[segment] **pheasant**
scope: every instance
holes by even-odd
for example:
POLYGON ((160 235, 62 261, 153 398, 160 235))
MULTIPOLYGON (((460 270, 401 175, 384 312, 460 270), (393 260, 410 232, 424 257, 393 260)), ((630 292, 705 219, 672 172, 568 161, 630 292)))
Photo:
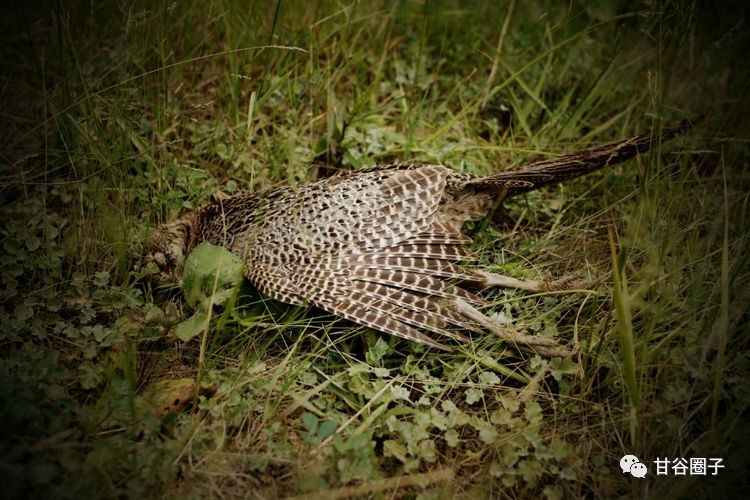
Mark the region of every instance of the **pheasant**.
MULTIPOLYGON (((295 186, 281 185, 259 192, 217 201, 158 228, 148 241, 148 260, 157 264, 164 278, 178 278, 186 255, 201 241, 222 246, 244 260, 244 276, 264 295, 291 305, 311 305, 364 326, 443 350, 452 348, 435 338, 468 343, 472 342, 463 332, 492 331, 514 346, 549 356, 569 355, 573 352, 552 339, 526 335, 499 325, 480 311, 484 304, 481 297, 470 291, 499 286, 538 292, 567 286, 565 279, 554 282, 521 280, 464 265, 478 258, 466 247, 473 241, 461 230, 466 222, 483 219, 498 200, 579 176, 624 161, 648 150, 655 140, 649 133, 561 157, 531 162, 518 169, 483 177, 455 172, 443 166, 417 163, 394 163, 349 172, 295 186)), ((667 140, 685 129, 683 124, 664 128, 662 138, 667 140)))

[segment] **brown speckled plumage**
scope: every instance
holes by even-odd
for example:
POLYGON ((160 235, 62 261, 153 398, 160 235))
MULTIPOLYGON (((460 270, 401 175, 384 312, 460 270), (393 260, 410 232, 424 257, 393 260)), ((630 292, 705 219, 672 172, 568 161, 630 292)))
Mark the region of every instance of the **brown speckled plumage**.
MULTIPOLYGON (((515 286, 531 290, 543 289, 544 283, 523 282, 461 266, 461 262, 476 259, 466 246, 472 240, 461 232, 464 222, 483 218, 500 196, 510 196, 581 175, 648 151, 653 138, 645 135, 559 158, 531 163, 519 169, 482 178, 459 173, 442 166, 407 163, 392 164, 351 172, 295 186, 278 186, 265 191, 218 201, 160 228, 149 241, 150 256, 165 272, 180 268, 188 252, 202 240, 222 246, 246 260, 245 276, 263 294, 288 304, 312 304, 331 313, 372 328, 442 349, 449 348, 429 334, 469 343, 462 331, 492 330, 508 340, 549 355, 570 353, 549 340, 521 335, 492 324, 477 308, 483 301, 467 290, 489 286, 515 286)), ((677 134, 680 126, 666 129, 663 139, 677 134)))

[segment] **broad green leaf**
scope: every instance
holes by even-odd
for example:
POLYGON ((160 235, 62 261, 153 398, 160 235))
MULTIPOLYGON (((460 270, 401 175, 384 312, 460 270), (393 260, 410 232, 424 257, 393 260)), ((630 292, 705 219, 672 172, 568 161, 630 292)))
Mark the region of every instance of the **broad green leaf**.
POLYGON ((309 412, 304 412, 301 417, 302 423, 306 430, 312 434, 315 434, 318 428, 319 421, 318 417, 313 414, 309 412))
POLYGON ((202 243, 195 248, 186 259, 183 272, 182 287, 189 304, 196 308, 200 305, 208 307, 213 304, 219 306, 228 300, 242 281, 243 260, 224 248, 206 243, 202 243))
POLYGON ((317 434, 319 438, 324 439, 331 435, 336 431, 337 425, 334 421, 328 420, 324 420, 320 425, 318 429, 317 434))
POLYGON ((206 311, 197 311, 194 315, 180 323, 175 328, 175 335, 182 341, 187 342, 204 331, 209 317, 206 311))

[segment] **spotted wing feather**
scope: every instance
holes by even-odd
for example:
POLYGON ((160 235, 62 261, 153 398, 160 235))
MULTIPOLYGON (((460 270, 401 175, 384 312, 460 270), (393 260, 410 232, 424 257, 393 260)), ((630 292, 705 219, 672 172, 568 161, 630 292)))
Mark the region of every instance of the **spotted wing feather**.
POLYGON ((409 290, 430 295, 437 297, 448 298, 458 297, 471 302, 478 302, 477 297, 459 286, 432 276, 407 272, 384 269, 353 269, 351 280, 378 283, 399 289, 409 290))
POLYGON ((477 256, 462 246, 456 245, 432 244, 413 244, 408 241, 402 244, 384 248, 379 250, 379 255, 387 255, 391 257, 405 257, 428 258, 448 260, 456 262, 461 261, 473 261, 479 259, 477 256))
POLYGON ((359 301, 342 298, 316 301, 317 306, 331 313, 345 318, 358 324, 370 327, 383 332, 443 350, 449 351, 450 348, 434 340, 417 329, 392 317, 369 305, 362 305, 359 301))
MULTIPOLYGON (((455 311, 451 302, 438 300, 433 296, 397 289, 380 284, 372 283, 355 282, 354 285, 360 293, 378 298, 403 308, 429 315, 440 321, 437 325, 441 328, 446 328, 450 325, 455 325, 468 330, 478 332, 482 330, 474 323, 455 311)), ((466 343, 466 338, 452 331, 448 336, 466 343)))
POLYGON ((430 275, 439 278, 454 280, 461 282, 480 282, 484 279, 460 265, 450 261, 425 257, 402 257, 378 254, 359 255, 352 258, 349 265, 358 269, 376 269, 401 271, 406 273, 430 275))
POLYGON ((478 326, 446 305, 456 298, 477 303, 477 297, 455 284, 456 280, 473 281, 477 277, 456 263, 477 258, 464 247, 471 239, 437 221, 435 215, 443 195, 449 170, 435 166, 424 166, 419 168, 395 168, 385 172, 373 171, 366 175, 377 176, 376 191, 365 198, 357 196, 344 179, 332 179, 326 190, 328 196, 323 200, 302 197, 302 206, 284 208, 286 218, 296 218, 305 229, 313 224, 306 221, 306 210, 322 212, 323 221, 315 221, 338 239, 346 239, 346 245, 332 249, 316 247, 316 232, 296 234, 291 246, 301 248, 298 256, 288 256, 273 246, 284 228, 277 224, 267 224, 267 230, 278 232, 273 235, 259 234, 259 241, 265 239, 272 244, 262 250, 263 254, 248 262, 247 275, 262 292, 285 302, 296 304, 309 303, 363 325, 439 348, 445 347, 419 330, 465 342, 469 340, 450 328, 455 327, 477 330, 478 326), (349 205, 371 203, 354 217, 347 210, 349 205), (270 261, 270 265, 256 265, 259 260, 270 261), (336 230, 347 227, 346 234, 336 230), (347 213, 348 219, 339 221, 347 213))

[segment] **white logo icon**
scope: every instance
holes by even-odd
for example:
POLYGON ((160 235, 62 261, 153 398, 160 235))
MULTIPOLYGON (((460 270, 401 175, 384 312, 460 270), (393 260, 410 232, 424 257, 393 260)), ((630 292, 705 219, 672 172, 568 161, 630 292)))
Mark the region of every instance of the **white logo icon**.
POLYGON ((643 463, 641 463, 637 457, 633 455, 626 455, 620 459, 620 466, 623 473, 629 473, 633 476, 638 478, 642 478, 646 476, 648 469, 643 463))
POLYGON ((637 462, 632 465, 630 471, 631 475, 638 478, 642 478, 646 476, 648 469, 643 463, 637 462))

